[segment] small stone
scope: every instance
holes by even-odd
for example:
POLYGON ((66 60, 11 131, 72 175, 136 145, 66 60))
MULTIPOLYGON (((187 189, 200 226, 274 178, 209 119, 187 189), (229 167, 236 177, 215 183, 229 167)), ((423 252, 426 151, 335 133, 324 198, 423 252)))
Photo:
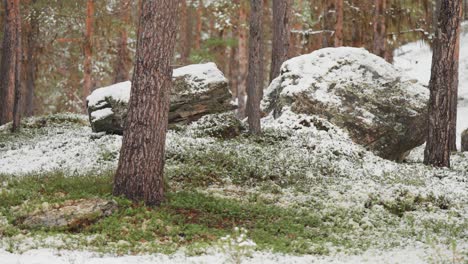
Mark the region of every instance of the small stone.
POLYGON ((62 203, 62 204, 51 206, 47 203, 42 204, 41 208, 19 219, 19 224, 28 228, 46 227, 47 228, 65 228, 71 230, 77 229, 88 225, 95 222, 101 218, 109 216, 118 209, 116 201, 109 201, 101 199, 81 199, 79 200, 69 200, 62 203))

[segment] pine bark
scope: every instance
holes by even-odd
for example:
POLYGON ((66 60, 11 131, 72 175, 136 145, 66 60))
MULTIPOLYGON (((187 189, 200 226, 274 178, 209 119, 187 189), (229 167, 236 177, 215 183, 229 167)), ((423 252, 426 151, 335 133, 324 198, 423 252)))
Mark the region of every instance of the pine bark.
POLYGON ((16 50, 18 45, 17 30, 17 26, 19 14, 19 0, 4 0, 5 14, 4 29, 2 47, 2 55, 0 67, 0 76, 1 80, 0 87, 0 125, 2 125, 13 120, 13 107, 15 99, 16 72, 17 52, 16 50))
POLYGON ((343 33, 344 13, 344 9, 343 0, 335 0, 336 19, 334 37, 334 46, 337 47, 342 47, 343 45, 343 33))
POLYGON ((263 4, 262 0, 251 0, 250 26, 249 47, 249 67, 247 79, 247 91, 248 95, 247 102, 247 110, 249 129, 250 134, 259 134, 261 131, 261 126, 260 121, 261 117, 260 108, 260 104, 263 94, 263 48, 262 37, 263 33, 262 29, 263 13, 263 4))
POLYGON ((84 62, 83 66, 84 70, 83 74, 83 90, 82 94, 84 103, 83 106, 86 111, 86 97, 91 94, 92 82, 92 41, 94 30, 94 0, 87 0, 86 28, 83 51, 84 49, 84 62))
POLYGON ((331 32, 333 32, 335 28, 336 22, 335 2, 332 0, 327 0, 323 16, 323 31, 322 36, 323 34, 322 43, 322 48, 324 48, 334 46, 334 42, 333 44, 334 39, 332 36, 331 32))
POLYGON ((273 29, 272 52, 271 62, 270 77, 270 82, 278 76, 280 75, 280 70, 283 63, 285 61, 288 59, 289 47, 290 34, 289 25, 289 17, 291 5, 291 0, 273 0, 273 21, 272 25, 273 29))
POLYGON ((172 69, 171 64, 175 48, 178 11, 180 0, 143 0, 142 14, 140 18, 136 59, 126 125, 124 133, 118 168, 114 180, 114 194, 124 196, 134 201, 143 201, 148 205, 159 205, 164 199, 164 182, 163 175, 165 159, 165 145, 168 120, 170 92, 172 84, 172 69))
POLYGON ((130 23, 130 0, 121 0, 120 4, 121 6, 120 15, 122 18, 121 22, 122 22, 118 40, 118 47, 117 56, 114 67, 114 78, 113 82, 117 83, 130 80, 130 65, 131 63, 130 52, 128 48, 128 36, 127 27, 130 23))
POLYGON ((373 37, 374 35, 373 46, 373 53, 383 58, 387 57, 386 56, 386 27, 385 20, 386 0, 375 0, 374 4, 375 4, 373 24, 374 32, 373 37))
POLYGON ((38 49, 37 40, 39 36, 39 29, 38 12, 35 6, 37 0, 32 0, 31 3, 33 6, 31 9, 30 20, 27 26, 26 39, 26 46, 24 50, 26 59, 25 71, 26 87, 24 97, 24 109, 23 113, 27 116, 32 116, 34 113, 34 95, 36 87, 35 84, 36 79, 37 57, 37 53, 38 49))
POLYGON ((429 115, 429 124, 427 141, 425 151, 424 163, 439 167, 449 167, 450 163, 451 141, 453 138, 455 126, 453 125, 456 108, 455 102, 457 97, 459 62, 459 43, 462 0, 441 0, 440 13, 438 20, 438 26, 434 42, 431 75, 429 86, 430 90, 429 115))
POLYGON ((248 58, 247 35, 247 8, 245 2, 247 0, 240 0, 239 16, 238 37, 238 50, 239 72, 239 79, 237 91, 237 95, 238 109, 237 114, 238 118, 244 118, 246 114, 246 92, 248 65, 248 58))
POLYGON ((16 52, 14 69, 15 73, 14 95, 13 114, 13 121, 11 131, 14 132, 18 132, 20 128, 21 111, 20 107, 22 94, 21 81, 22 54, 21 41, 21 25, 20 4, 20 0, 14 0, 14 7, 16 15, 16 21, 15 25, 16 35, 16 41, 15 54, 16 52))

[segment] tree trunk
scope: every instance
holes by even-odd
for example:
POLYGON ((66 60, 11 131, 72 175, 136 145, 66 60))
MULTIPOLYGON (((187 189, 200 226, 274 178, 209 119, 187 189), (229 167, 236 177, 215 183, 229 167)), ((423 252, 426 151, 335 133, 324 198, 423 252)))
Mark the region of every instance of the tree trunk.
POLYGON ((21 72, 22 60, 21 37, 21 25, 20 4, 20 0, 14 0, 14 7, 16 15, 16 21, 15 25, 16 33, 15 63, 14 67, 15 73, 14 98, 13 113, 13 122, 11 132, 18 132, 20 128, 21 110, 20 111, 21 95, 21 72))
POLYGON ((180 31, 179 47, 180 57, 180 63, 183 65, 188 65, 191 51, 192 39, 193 21, 192 10, 192 6, 187 4, 186 0, 182 2, 181 8, 181 12, 180 31))
POLYGON ((247 82, 247 90, 248 94, 247 103, 247 111, 249 127, 249 132, 252 134, 259 134, 261 131, 261 126, 260 121, 261 117, 260 110, 260 104, 263 94, 263 52, 262 37, 263 33, 262 29, 263 9, 263 4, 262 0, 251 0, 250 26, 249 49, 249 60, 247 82))
POLYGON ((280 75, 280 70, 283 63, 285 61, 288 59, 289 45, 290 36, 289 25, 289 17, 291 5, 291 0, 273 0, 273 26, 272 24, 273 30, 272 53, 270 75, 270 82, 278 76, 280 75))
POLYGON ((32 116, 34 113, 34 101, 35 85, 36 75, 37 59, 36 55, 37 51, 37 40, 39 36, 39 29, 38 12, 35 6, 36 0, 34 0, 30 3, 34 6, 31 8, 30 19, 27 29, 26 40, 26 50, 25 48, 26 56, 25 74, 26 82, 26 86, 24 98, 24 109, 23 113, 27 116, 32 116))
POLYGON ((114 194, 124 196, 134 201, 143 201, 148 205, 159 205, 164 199, 164 181, 163 176, 165 156, 165 145, 168 120, 170 92, 172 84, 172 69, 171 64, 176 43, 179 0, 143 0, 142 14, 140 19, 137 51, 129 107, 118 168, 114 180, 114 194))
POLYGON ((92 42, 94 27, 94 0, 87 0, 87 9, 86 24, 86 28, 84 44, 84 63, 83 68, 84 66, 83 85, 83 106, 86 111, 86 97, 91 94, 92 80, 92 42))
POLYGON ((373 53, 385 59, 386 53, 386 33, 385 16, 386 4, 386 0, 375 0, 374 18, 373 21, 374 32, 373 37, 374 35, 373 46, 373 53))
POLYGON ((334 40, 334 46, 337 47, 342 47, 343 45, 343 31, 344 15, 344 11, 343 0, 336 0, 335 6, 336 14, 335 32, 334 35, 335 39, 334 40))
POLYGON ((323 31, 322 36, 323 34, 322 43, 322 48, 324 48, 334 46, 333 42, 334 40, 332 36, 332 34, 335 28, 336 23, 335 8, 335 4, 333 0, 327 0, 323 16, 323 31))
POLYGON ((200 50, 201 46, 201 39, 203 24, 202 18, 203 14, 203 10, 204 6, 203 0, 199 0, 196 14, 197 14, 196 21, 196 31, 195 44, 195 48, 196 50, 200 50))
POLYGON ((238 40, 238 50, 239 72, 239 79, 237 91, 238 112, 237 115, 241 119, 245 117, 246 105, 246 83, 248 68, 248 60, 247 37, 247 8, 245 4, 245 0, 240 0, 239 15, 238 40))
POLYGON ((430 91, 428 136, 425 151, 424 163, 439 167, 450 167, 450 161, 451 140, 453 136, 454 127, 452 118, 455 116, 452 112, 457 110, 453 106, 456 96, 456 89, 458 85, 459 51, 459 42, 462 0, 442 0, 434 44, 431 77, 429 85, 430 91))
POLYGON ((18 26, 19 8, 19 0, 4 0, 5 14, 4 29, 2 49, 2 56, 0 68, 0 76, 1 80, 0 87, 0 125, 2 125, 13 120, 13 112, 15 97, 15 92, 17 73, 17 69, 16 64, 18 60, 17 57, 18 39, 18 26))
POLYGON ((1 102, 0 107, 0 125, 10 122, 13 118, 12 112, 14 101, 15 76, 16 46, 16 31, 15 26, 17 14, 15 12, 15 0, 3 0, 5 12, 4 17, 4 28, 2 46, 2 52, 0 70, 1 81, 0 84, 0 98, 1 102))
POLYGON ((121 0, 121 10, 120 15, 122 18, 122 23, 120 32, 120 36, 118 40, 118 49, 117 56, 114 67, 114 78, 113 82, 117 83, 130 80, 129 74, 131 61, 130 54, 128 47, 128 38, 127 27, 130 23, 130 0, 121 0))

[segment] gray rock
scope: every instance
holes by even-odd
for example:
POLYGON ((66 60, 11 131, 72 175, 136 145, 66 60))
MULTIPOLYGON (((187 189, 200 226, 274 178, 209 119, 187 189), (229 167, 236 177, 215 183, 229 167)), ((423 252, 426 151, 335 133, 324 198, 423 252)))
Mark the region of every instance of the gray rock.
POLYGON ((427 105, 429 97, 429 90, 404 74, 381 58, 370 53, 363 49, 353 48, 327 48, 305 55, 291 59, 283 64, 280 76, 274 80, 266 92, 261 108, 268 113, 273 112, 275 117, 281 116, 282 111, 287 108, 297 113, 316 115, 327 119, 332 123, 346 130, 355 142, 361 144, 381 157, 393 160, 402 160, 410 150, 424 143, 427 126, 427 105))
POLYGON ((71 230, 79 228, 93 223, 102 218, 110 215, 118 209, 116 201, 110 201, 99 199, 82 199, 80 200, 73 200, 65 201, 64 203, 53 206, 47 204, 42 206, 42 208, 22 217, 19 224, 28 228, 38 228, 42 227, 49 228, 65 228, 71 230))
POLYGON ((463 131, 461 135, 461 151, 464 152, 468 151, 468 129, 467 129, 463 131))
MULTIPOLYGON (((219 113, 235 109, 235 106, 230 103, 231 96, 228 85, 228 81, 214 63, 190 65, 174 70, 173 77, 173 88, 171 92, 170 102, 169 125, 180 124, 186 124, 197 120, 203 116, 208 114, 219 113)), ((87 98, 87 103, 90 122, 94 132, 104 132, 109 133, 122 134, 127 113, 127 109, 130 95, 131 82, 123 82, 108 87, 104 87, 96 90, 87 98)))

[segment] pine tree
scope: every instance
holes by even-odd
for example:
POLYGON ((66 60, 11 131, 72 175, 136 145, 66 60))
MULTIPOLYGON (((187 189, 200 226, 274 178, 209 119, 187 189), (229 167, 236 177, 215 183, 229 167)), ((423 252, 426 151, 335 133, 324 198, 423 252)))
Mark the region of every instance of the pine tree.
POLYGON ((117 171, 114 182, 114 194, 124 196, 135 201, 143 201, 148 205, 159 205, 164 199, 164 177, 163 179, 165 145, 168 122, 170 92, 172 84, 172 69, 171 64, 176 44, 178 8, 180 1, 172 0, 143 0, 142 13, 140 17, 137 50, 128 114, 125 127, 121 152, 117 171))
POLYGON ((273 21, 272 25, 273 29, 272 52, 271 61, 270 77, 270 81, 276 78, 280 73, 280 69, 284 61, 286 61, 288 57, 289 47, 290 34, 289 27, 289 18, 292 1, 290 0, 273 0, 273 21))
POLYGON ((262 37, 263 33, 262 29, 263 9, 263 4, 262 0, 251 0, 250 28, 249 45, 249 66, 247 80, 247 91, 248 95, 247 104, 247 111, 249 127, 249 132, 252 134, 259 134, 261 131, 260 119, 261 119, 260 103, 263 95, 263 52, 262 37))
POLYGON ((3 39, 2 48, 2 55, 0 69, 0 76, 1 80, 0 87, 0 125, 4 124, 13 120, 14 108, 15 102, 20 99, 15 97, 19 96, 19 92, 20 82, 18 82, 20 65, 19 66, 21 47, 20 38, 21 32, 20 25, 19 0, 4 0, 5 12, 5 18, 3 39))
POLYGON ((458 83, 459 53, 459 43, 462 0, 441 0, 440 11, 438 21, 438 25, 434 42, 431 75, 429 86, 430 90, 429 115, 429 124, 427 141, 425 150, 424 163, 439 167, 450 167, 451 140, 453 140, 454 126, 453 125, 456 108, 452 105, 456 102, 458 83))

